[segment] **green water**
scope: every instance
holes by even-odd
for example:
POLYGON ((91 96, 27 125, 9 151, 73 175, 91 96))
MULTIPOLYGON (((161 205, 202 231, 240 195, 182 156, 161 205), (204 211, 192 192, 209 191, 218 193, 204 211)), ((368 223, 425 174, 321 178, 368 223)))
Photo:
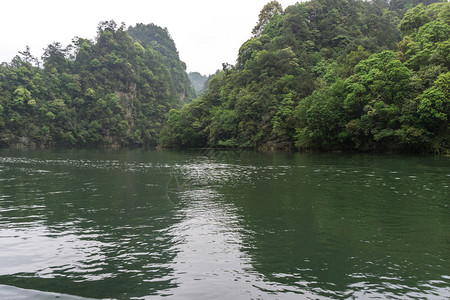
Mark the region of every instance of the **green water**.
POLYGON ((42 299, 71 296, 118 299, 167 297, 177 299, 280 299, 413 298, 450 299, 450 159, 443 157, 238 152, 129 150, 6 150, 0 151, 0 296, 13 299, 30 294, 42 299))

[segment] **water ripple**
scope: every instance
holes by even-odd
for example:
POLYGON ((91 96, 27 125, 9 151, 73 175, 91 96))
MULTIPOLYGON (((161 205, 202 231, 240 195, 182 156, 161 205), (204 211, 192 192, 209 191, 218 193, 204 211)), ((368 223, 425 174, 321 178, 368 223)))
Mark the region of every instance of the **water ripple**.
POLYGON ((393 159, 389 157, 286 154, 272 155, 254 153, 214 157, 153 151, 93 152, 23 152, 0 156, 0 278, 0 283, 56 291, 98 298, 139 298, 165 296, 192 299, 203 298, 222 299, 245 298, 322 299, 363 298, 437 298, 450 295, 448 220, 448 162, 421 158, 393 159))

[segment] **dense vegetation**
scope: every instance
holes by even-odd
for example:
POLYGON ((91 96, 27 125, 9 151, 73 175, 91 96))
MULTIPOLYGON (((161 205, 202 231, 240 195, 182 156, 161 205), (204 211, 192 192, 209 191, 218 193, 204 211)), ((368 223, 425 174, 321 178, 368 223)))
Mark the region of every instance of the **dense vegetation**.
POLYGON ((95 41, 77 38, 65 49, 58 43, 49 44, 41 60, 33 57, 28 48, 11 61, 0 65, 0 145, 50 146, 55 145, 79 146, 92 145, 137 145, 175 147, 291 148, 329 151, 337 150, 378 151, 449 152, 450 78, 450 2, 391 0, 312 0, 287 7, 284 11, 278 2, 272 1, 262 9, 252 37, 240 47, 236 65, 223 64, 223 70, 208 78, 195 72, 186 75, 186 66, 179 58, 175 44, 166 30, 152 24, 124 28, 113 21, 100 23, 95 41), (196 94, 201 96, 192 101, 196 94))
POLYGON ((331 150, 438 152, 449 151, 450 77, 450 3, 431 1, 422 5, 420 1, 311 0, 282 9, 275 0, 264 7, 250 39, 241 46, 236 66, 224 65, 223 70, 210 80, 209 91, 180 110, 172 109, 169 113, 168 122, 162 133, 161 144, 170 147, 268 147, 331 150))
POLYGON ((73 45, 63 48, 58 42, 48 46, 41 60, 32 56, 28 49, 8 63, 0 64, 0 145, 20 145, 37 146, 64 145, 73 146, 111 144, 122 145, 156 145, 160 131, 167 118, 167 114, 170 108, 180 108, 183 104, 191 101, 194 94, 185 70, 186 66, 180 60, 174 43, 166 30, 152 24, 148 25, 139 24, 126 30, 123 25, 118 27, 114 21, 100 23, 95 41, 75 37, 73 45))
POLYGON ((201 95, 204 90, 207 89, 210 78, 210 76, 206 76, 201 74, 198 72, 191 72, 187 74, 189 75, 188 76, 196 93, 196 95, 201 95))

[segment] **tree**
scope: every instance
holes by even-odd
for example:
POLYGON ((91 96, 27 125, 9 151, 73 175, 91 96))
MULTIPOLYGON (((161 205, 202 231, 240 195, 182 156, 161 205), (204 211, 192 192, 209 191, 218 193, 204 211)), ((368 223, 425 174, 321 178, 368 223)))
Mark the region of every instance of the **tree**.
POLYGON ((270 21, 274 15, 279 14, 283 14, 283 10, 281 4, 276 1, 272 1, 270 2, 264 6, 259 15, 259 17, 257 25, 253 28, 252 33, 255 37, 260 37, 264 29, 270 21))
POLYGON ((73 39, 74 46, 63 47, 59 42, 52 43, 46 48, 43 56, 44 68, 32 66, 32 56, 28 48, 11 62, 0 67, 0 103, 3 109, 0 122, 0 127, 5 128, 0 135, 0 143, 7 144, 20 142, 20 137, 28 137, 30 141, 36 145, 67 145, 120 144, 156 145, 170 108, 180 108, 183 95, 185 101, 191 101, 193 93, 185 69, 185 65, 180 61, 174 44, 167 31, 154 25, 150 26, 154 31, 163 33, 155 38, 151 36, 147 39, 148 43, 141 43, 130 36, 122 24, 119 28, 114 21, 99 23, 97 38, 93 41, 80 38, 73 39), (152 39, 159 44, 169 46, 159 53, 150 46, 152 39))
POLYGON ((65 48, 64 49, 59 42, 55 42, 49 45, 44 49, 44 53, 42 59, 44 64, 44 68, 48 70, 55 68, 59 72, 63 72, 68 71, 69 65, 68 59, 70 51, 72 50, 72 46, 70 45, 65 48))
POLYGON ((256 51, 258 51, 262 50, 262 44, 260 40, 254 37, 248 40, 240 47, 238 56, 237 63, 238 68, 243 69, 245 66, 246 62, 250 60, 256 51))
POLYGON ((421 95, 417 97, 418 107, 418 111, 420 118, 428 130, 431 132, 437 133, 443 131, 448 131, 448 126, 450 111, 450 71, 439 76, 432 87, 424 91, 421 95))
POLYGON ((398 27, 404 35, 410 35, 416 32, 422 26, 430 21, 430 19, 426 12, 426 8, 421 4, 419 4, 411 10, 407 12, 398 27))

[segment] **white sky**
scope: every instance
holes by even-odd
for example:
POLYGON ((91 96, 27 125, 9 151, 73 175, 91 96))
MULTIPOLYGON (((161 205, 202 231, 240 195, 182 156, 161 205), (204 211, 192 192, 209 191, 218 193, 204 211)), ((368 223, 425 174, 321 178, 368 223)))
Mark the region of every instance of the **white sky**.
MULTIPOLYGON (((34 56, 40 57, 47 46, 53 42, 60 42, 64 47, 70 43, 73 37, 78 36, 83 38, 94 39, 99 21, 113 20, 118 24, 124 21, 127 26, 142 23, 146 24, 151 23, 163 27, 167 27, 176 44, 180 57, 187 65, 187 71, 196 71, 206 75, 211 74, 222 67, 222 63, 228 63, 235 64, 239 48, 245 41, 251 37, 251 32, 258 19, 259 12, 269 0, 129 0, 125 1, 107 0, 84 0, 72 1, 50 0, 1 0, 0 5, 1 14, 0 21, 0 62, 10 62, 12 58, 29 45, 34 56)), ((300 0, 278 0, 284 8, 295 3, 300 0)))

